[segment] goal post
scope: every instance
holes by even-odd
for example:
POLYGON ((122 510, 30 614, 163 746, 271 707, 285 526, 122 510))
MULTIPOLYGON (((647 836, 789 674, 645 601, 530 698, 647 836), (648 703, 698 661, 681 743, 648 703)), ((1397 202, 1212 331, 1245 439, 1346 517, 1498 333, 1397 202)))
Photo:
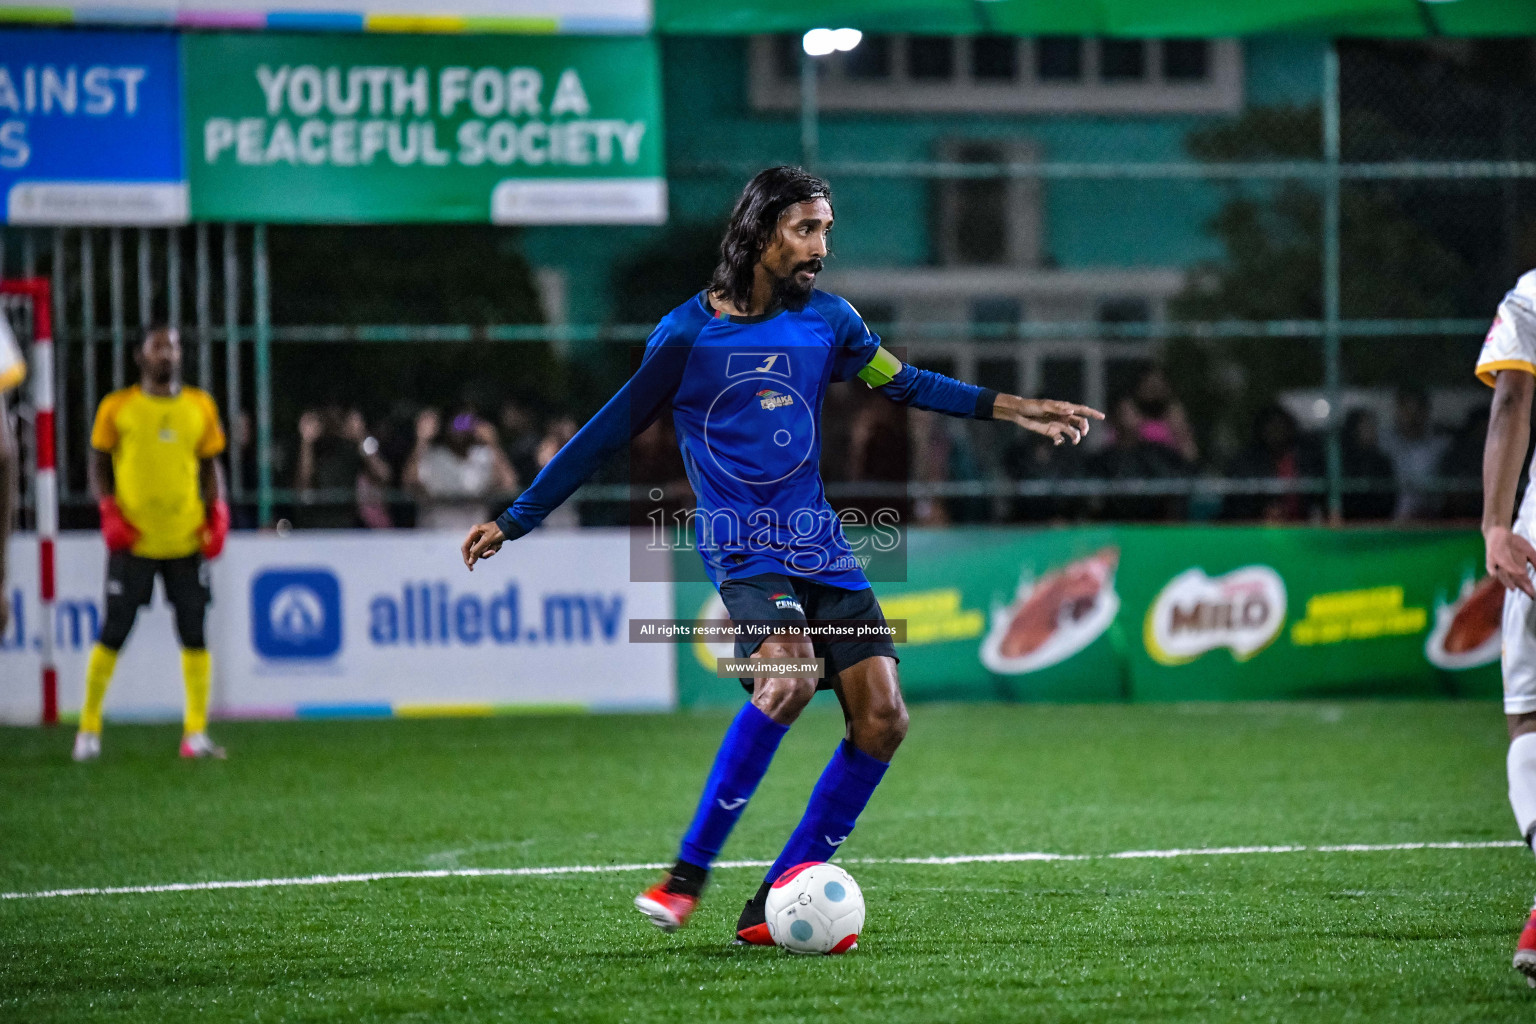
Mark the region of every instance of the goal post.
POLYGON ((42 723, 51 727, 58 721, 58 685, 55 647, 56 547, 59 518, 56 462, 51 284, 47 277, 34 277, 15 279, 0 279, 0 305, 8 325, 17 325, 16 336, 32 335, 27 353, 34 414, 34 444, 36 472, 33 488, 39 559, 39 596, 41 608, 40 649, 41 653, 42 723))

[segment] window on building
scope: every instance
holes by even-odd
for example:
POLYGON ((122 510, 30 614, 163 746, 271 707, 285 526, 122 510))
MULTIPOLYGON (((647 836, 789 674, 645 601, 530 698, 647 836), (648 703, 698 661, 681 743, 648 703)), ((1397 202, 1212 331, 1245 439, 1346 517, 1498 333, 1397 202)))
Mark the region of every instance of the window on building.
POLYGON ((895 328, 896 318, 895 306, 892 302, 879 300, 869 301, 860 300, 856 307, 865 324, 873 331, 884 332, 884 341, 890 341, 895 328))
POLYGON ((1010 82, 1016 80, 1018 73, 1018 46, 1015 37, 995 36, 979 36, 971 39, 971 63, 972 77, 979 81, 994 82, 1010 82))
MULTIPOLYGON (((1006 263, 1008 254, 1007 217, 1008 179, 994 177, 961 179, 954 181, 954 263, 979 265, 1006 263)), ((961 163, 984 164, 1006 163, 1006 155, 1000 145, 988 143, 965 143, 956 148, 955 158, 961 163)))
POLYGON ((1080 37, 1047 36, 1036 39, 1036 74, 1041 81, 1056 82, 1073 82, 1081 80, 1084 72, 1083 41, 1080 37))
POLYGON ((1017 298, 1004 296, 991 296, 973 299, 970 308, 970 317, 972 325, 984 329, 976 335, 985 340, 1003 339, 1017 337, 1017 326, 1023 318, 1022 304, 1017 298))
MULTIPOLYGON (((1039 179, 995 176, 934 181, 932 188, 936 204, 935 256, 941 265, 964 266, 1033 265, 1039 261, 1041 232, 1041 187, 1039 179)), ((1025 140, 962 139, 944 140, 935 154, 942 160, 965 164, 1006 165, 1038 160, 1038 147, 1025 140)), ((953 315, 963 317, 966 307, 962 305, 953 315)))
POLYGON ((1040 361, 1040 394, 1056 399, 1073 402, 1083 402, 1086 390, 1085 369, 1083 360, 1072 358, 1049 358, 1040 361))
POLYGON ((1208 79, 1210 66, 1210 46, 1206 40, 1194 39, 1190 40, 1165 40, 1162 44, 1162 70, 1164 80, 1172 82, 1203 82, 1208 79))
POLYGON ((846 77, 857 80, 878 80, 891 78, 892 70, 892 54, 891 37, 883 35, 866 35, 855 49, 843 55, 842 70, 846 77))
POLYGON ((945 36, 912 36, 907 38, 907 73, 909 78, 919 81, 951 80, 954 74, 954 38, 945 36))
POLYGON ((1142 40, 1104 39, 1099 43, 1100 77, 1105 82, 1129 82, 1145 80, 1147 73, 1146 45, 1142 40))
POLYGON ((1017 361, 1011 358, 985 358, 977 361, 975 384, 1006 394, 1016 394, 1019 390, 1019 377, 1017 361))
POLYGON ((1099 324, 1116 325, 1150 322, 1152 318, 1150 302, 1145 297, 1131 296, 1127 297, 1117 297, 1101 300, 1098 305, 1097 317, 1099 324))
POLYGON ((774 65, 778 76, 782 79, 790 80, 799 78, 802 47, 801 37, 790 34, 781 34, 773 37, 774 65))

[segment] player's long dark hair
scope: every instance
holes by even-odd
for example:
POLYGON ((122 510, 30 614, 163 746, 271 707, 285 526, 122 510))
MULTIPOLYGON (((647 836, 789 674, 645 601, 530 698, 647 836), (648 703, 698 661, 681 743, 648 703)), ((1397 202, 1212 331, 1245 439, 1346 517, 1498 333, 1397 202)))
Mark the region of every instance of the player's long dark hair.
POLYGON ((831 199, 830 189, 825 181, 797 167, 777 166, 760 171, 747 185, 736 203, 726 232, 720 244, 720 259, 713 273, 709 286, 710 291, 722 296, 739 309, 746 309, 750 304, 755 265, 766 247, 783 211, 791 205, 820 198, 831 199))

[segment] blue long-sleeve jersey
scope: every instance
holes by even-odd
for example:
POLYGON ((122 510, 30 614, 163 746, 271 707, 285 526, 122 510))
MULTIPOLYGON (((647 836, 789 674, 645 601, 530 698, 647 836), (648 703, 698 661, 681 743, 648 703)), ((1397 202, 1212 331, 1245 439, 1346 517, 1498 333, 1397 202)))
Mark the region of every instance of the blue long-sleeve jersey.
MULTIPOLYGON (((822 403, 828 384, 854 378, 875 357, 880 343, 848 301, 816 290, 803 308, 752 317, 733 317, 713 309, 702 292, 667 314, 650 336, 640 366, 623 388, 561 449, 497 523, 509 540, 531 531, 572 494, 605 459, 646 428, 670 404, 682 459, 698 501, 696 531, 707 572, 714 583, 771 572, 801 576, 850 590, 869 587, 826 498, 820 472, 822 403)), ((905 365, 880 391, 896 402, 957 416, 990 419, 997 393, 905 365)))

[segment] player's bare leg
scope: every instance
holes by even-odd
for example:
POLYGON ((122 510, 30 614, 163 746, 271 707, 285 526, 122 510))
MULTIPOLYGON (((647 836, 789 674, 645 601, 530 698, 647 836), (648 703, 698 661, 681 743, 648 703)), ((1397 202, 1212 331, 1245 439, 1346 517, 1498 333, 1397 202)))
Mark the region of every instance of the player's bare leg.
MULTIPOLYGON (((677 863, 662 880, 635 899, 636 907, 663 931, 672 932, 683 926, 697 905, 708 876, 708 866, 745 807, 767 767, 781 737, 815 695, 816 679, 774 675, 755 678, 752 700, 732 724, 720 748, 677 863)), ((777 633, 763 642, 751 657, 756 660, 808 659, 814 656, 811 642, 777 633)))
MULTIPOLYGON (((794 723, 816 693, 817 680, 807 677, 764 676, 754 678, 752 704, 777 723, 787 726, 794 723)), ((808 640, 776 634, 763 643, 751 657, 755 660, 808 660, 814 658, 813 646, 808 640)))
POLYGON ((907 734, 909 718, 900 689, 895 660, 887 657, 870 657, 843 671, 833 685, 845 715, 848 740, 861 750, 882 761, 889 762, 907 734))
MULTIPOLYGON (((1536 713, 1506 715, 1511 743, 1507 762, 1509 786, 1509 798, 1524 840, 1530 846, 1536 831, 1536 713)), ((1536 907, 1534 907, 1520 936, 1512 965, 1524 974, 1532 988, 1536 988, 1536 907)))

